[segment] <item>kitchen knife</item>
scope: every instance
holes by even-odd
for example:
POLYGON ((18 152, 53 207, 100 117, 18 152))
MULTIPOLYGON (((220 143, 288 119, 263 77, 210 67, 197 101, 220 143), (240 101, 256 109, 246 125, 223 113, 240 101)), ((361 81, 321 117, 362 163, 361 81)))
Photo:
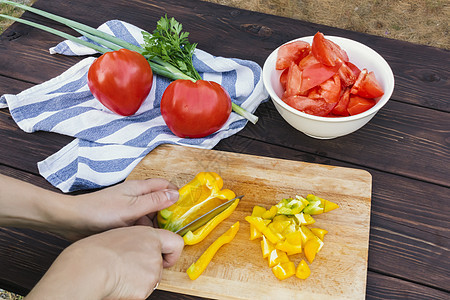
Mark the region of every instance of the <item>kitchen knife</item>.
POLYGON ((193 221, 184 226, 176 231, 174 232, 182 236, 183 236, 189 231, 194 231, 207 223, 222 212, 232 205, 233 202, 238 199, 240 199, 245 196, 243 195, 236 197, 224 203, 209 211, 193 221))

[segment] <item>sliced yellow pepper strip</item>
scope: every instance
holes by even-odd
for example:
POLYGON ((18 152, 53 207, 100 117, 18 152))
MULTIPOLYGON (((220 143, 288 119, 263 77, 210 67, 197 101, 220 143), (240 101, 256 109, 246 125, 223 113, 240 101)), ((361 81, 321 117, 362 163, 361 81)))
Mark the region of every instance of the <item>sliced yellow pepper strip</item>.
POLYGON ((217 225, 231 215, 236 208, 239 202, 239 199, 236 199, 231 206, 215 217, 206 224, 198 229, 194 232, 188 231, 183 237, 185 245, 193 245, 198 243, 202 241, 217 225))
POLYGON ((212 243, 200 257, 197 261, 192 264, 187 270, 187 273, 190 279, 193 280, 197 279, 204 271, 218 250, 225 244, 231 242, 237 233, 239 229, 239 222, 236 222, 223 234, 212 243))
POLYGON ((307 263, 302 259, 298 266, 297 267, 295 275, 299 278, 301 279, 305 279, 309 277, 311 273, 311 271, 307 263))

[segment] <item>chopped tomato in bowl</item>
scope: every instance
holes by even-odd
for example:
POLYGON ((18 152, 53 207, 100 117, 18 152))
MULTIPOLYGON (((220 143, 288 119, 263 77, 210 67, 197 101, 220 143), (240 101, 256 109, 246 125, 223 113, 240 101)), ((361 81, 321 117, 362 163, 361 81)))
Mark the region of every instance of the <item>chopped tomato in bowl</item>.
POLYGON ((387 62, 374 50, 358 42, 341 37, 327 36, 319 32, 314 36, 301 38, 285 43, 273 51, 266 60, 263 69, 263 76, 264 84, 277 110, 286 121, 295 128, 310 136, 323 139, 333 138, 351 133, 365 125, 386 103, 392 94, 394 86, 394 77, 391 69, 387 62))

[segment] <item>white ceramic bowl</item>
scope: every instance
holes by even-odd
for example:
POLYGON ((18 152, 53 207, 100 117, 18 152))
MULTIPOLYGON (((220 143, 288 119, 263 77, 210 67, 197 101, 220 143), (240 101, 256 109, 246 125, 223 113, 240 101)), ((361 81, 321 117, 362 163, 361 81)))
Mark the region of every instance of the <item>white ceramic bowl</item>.
MULTIPOLYGON (((282 71, 275 69, 278 48, 273 51, 266 60, 263 67, 263 78, 264 84, 276 108, 283 118, 292 126, 298 130, 309 136, 320 139, 330 139, 349 134, 357 130, 366 124, 387 102, 391 96, 394 88, 394 78, 392 70, 386 61, 376 52, 363 44, 346 38, 331 36, 324 36, 328 39, 334 42, 347 52, 350 61, 362 70, 364 68, 375 73, 375 76, 383 88, 384 94, 371 109, 357 115, 345 117, 320 117, 304 113, 293 108, 281 100, 281 97, 284 92, 279 79, 282 71)), ((295 39, 305 41, 311 44, 313 36, 295 39)))

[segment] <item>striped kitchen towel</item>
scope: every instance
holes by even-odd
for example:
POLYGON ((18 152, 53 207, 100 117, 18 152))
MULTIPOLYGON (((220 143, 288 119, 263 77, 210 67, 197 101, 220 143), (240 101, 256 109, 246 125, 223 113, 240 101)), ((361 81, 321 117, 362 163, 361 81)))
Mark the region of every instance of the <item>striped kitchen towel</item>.
MULTIPOLYGON (((213 148, 219 141, 242 130, 248 121, 233 112, 226 124, 217 132, 205 138, 190 139, 177 137, 166 126, 160 114, 160 101, 163 93, 170 81, 166 78, 155 75, 151 92, 135 115, 127 117, 120 116, 111 112, 94 98, 87 85, 87 72, 95 57, 87 57, 57 77, 15 95, 4 94, 0 99, 0 108, 8 107, 13 118, 20 128, 26 132, 45 131, 54 132, 75 137, 73 141, 54 154, 38 164, 40 174, 56 187, 65 192, 108 186, 124 180, 141 159, 157 146, 166 143, 209 149, 213 148)), ((233 101, 249 111, 254 112, 260 103, 267 99, 268 95, 263 85, 261 67, 253 61, 230 58, 216 57, 197 48, 193 58, 194 65, 204 79, 218 82, 227 90, 233 101)), ((105 23, 98 29, 112 34, 136 45, 143 43, 141 29, 122 21, 114 20, 105 23)), ((50 49, 50 53, 68 55, 91 55, 93 51, 70 41, 65 41, 50 49)))

